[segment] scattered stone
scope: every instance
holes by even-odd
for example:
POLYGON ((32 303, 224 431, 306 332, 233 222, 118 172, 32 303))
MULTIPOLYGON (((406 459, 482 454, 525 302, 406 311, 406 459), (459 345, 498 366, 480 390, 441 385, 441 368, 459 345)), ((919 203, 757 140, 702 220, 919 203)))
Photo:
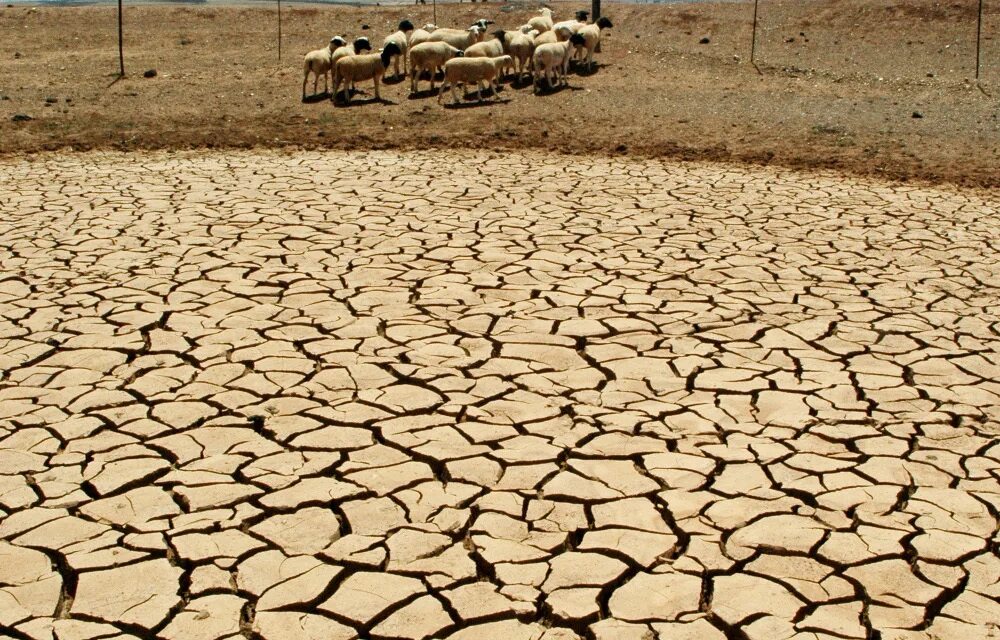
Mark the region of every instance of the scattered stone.
POLYGON ((34 118, 28 115, 24 114, 16 114, 11 118, 13 122, 24 122, 33 120, 34 118))
POLYGON ((143 77, 146 78, 152 78, 157 76, 157 70, 155 69, 149 69, 145 71, 144 70, 143 77))
POLYGON ((707 37, 703 37, 699 40, 699 44, 708 44, 711 42, 710 38, 706 36, 707 37))

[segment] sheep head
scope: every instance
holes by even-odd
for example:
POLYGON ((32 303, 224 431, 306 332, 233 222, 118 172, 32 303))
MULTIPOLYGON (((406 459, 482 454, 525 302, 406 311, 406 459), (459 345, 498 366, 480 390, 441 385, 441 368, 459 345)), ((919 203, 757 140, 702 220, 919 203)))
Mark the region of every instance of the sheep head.
POLYGON ((577 47, 584 46, 586 45, 586 41, 583 35, 579 33, 575 33, 569 38, 569 42, 573 45, 577 47))
POLYGON ((334 36, 330 41, 329 48, 331 52, 335 51, 338 48, 347 45, 347 41, 344 37, 340 36, 334 36))
POLYGON ((575 15, 576 20, 580 22, 586 22, 589 16, 589 12, 584 10, 578 10, 575 15))
POLYGON ((597 22, 598 27, 602 29, 608 28, 612 28, 613 26, 612 22, 606 17, 601 17, 597 22))
POLYGON ((383 49, 380 55, 380 59, 383 67, 386 68, 390 65, 392 58, 396 56, 401 55, 402 51, 400 47, 394 42, 389 42, 383 49))
POLYGON ((398 30, 407 33, 414 30, 414 26, 411 21, 405 19, 400 22, 398 26, 398 30))
POLYGON ((372 49, 371 43, 367 37, 359 37, 354 41, 353 46, 356 53, 358 53, 363 50, 367 51, 371 51, 372 49))

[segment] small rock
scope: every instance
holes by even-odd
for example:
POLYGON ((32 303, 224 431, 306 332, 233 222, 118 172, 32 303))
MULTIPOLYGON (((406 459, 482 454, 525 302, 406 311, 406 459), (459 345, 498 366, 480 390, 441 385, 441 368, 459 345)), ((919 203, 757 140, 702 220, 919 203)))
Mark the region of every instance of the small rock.
POLYGON ((783 41, 786 43, 794 43, 795 41, 795 37, 788 37, 783 41))
POLYGON ((144 78, 152 78, 157 76, 157 71, 154 69, 149 69, 144 72, 143 75, 144 78))
POLYGON ((914 111, 912 114, 912 118, 917 119, 923 118, 924 117, 922 113, 918 111, 914 111))
POLYGON ((28 115, 24 114, 15 114, 12 118, 12 122, 24 122, 33 120, 34 118, 28 115))
POLYGON ((53 104, 59 101, 58 100, 58 99, 54 97, 48 97, 44 101, 48 104, 53 104))
POLYGON ((22 58, 22 54, 19 52, 15 52, 14 54, 14 58, 17 59, 18 59, 22 58))
POLYGON ((7 101, 12 99, 9 96, 5 95, 1 97, 0 96, 0 100, 7 101))
POLYGON ((620 144, 616 146, 616 151, 619 152, 623 153, 627 151, 628 149, 627 145, 623 144, 620 144))
POLYGON ((71 97, 67 97, 64 99, 66 103, 70 103, 74 101, 73 100, 71 97))
POLYGON ((926 77, 931 78, 932 78, 936 75, 932 72, 928 72, 927 74, 926 72, 926 77))
POLYGON ((186 37, 184 37, 180 39, 179 43, 181 46, 185 46, 189 45, 193 43, 193 40, 190 39, 186 37))
POLYGON ((370 28, 368 24, 363 24, 361 27, 362 30, 369 30, 370 28))
POLYGON ((710 38, 706 36, 707 37, 702 37, 699 41, 700 44, 709 44, 710 42, 710 38))

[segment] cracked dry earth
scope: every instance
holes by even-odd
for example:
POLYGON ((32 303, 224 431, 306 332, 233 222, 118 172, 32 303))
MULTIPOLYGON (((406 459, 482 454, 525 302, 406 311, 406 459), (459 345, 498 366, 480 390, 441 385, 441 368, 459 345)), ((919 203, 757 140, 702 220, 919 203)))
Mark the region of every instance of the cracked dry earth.
POLYGON ((1000 455, 997 204, 990 194, 762 168, 472 151, 464 152, 97 154, 0 161, 0 310, 0 635, 11 638, 346 639, 350 638, 775 640, 1000 638, 998 534, 1000 455))

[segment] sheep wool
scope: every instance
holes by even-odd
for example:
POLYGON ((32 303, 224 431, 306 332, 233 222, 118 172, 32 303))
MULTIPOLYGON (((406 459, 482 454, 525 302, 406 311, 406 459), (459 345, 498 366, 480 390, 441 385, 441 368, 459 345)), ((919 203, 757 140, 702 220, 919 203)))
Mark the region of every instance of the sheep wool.
MULTIPOLYGON (((472 45, 465 49, 464 54, 464 58, 475 58, 479 57, 494 58, 504 55, 508 53, 504 40, 505 32, 498 31, 493 34, 497 37, 488 41, 480 42, 472 45)), ((507 70, 502 70, 505 75, 507 70)))
POLYGON ((476 24, 464 30, 439 28, 430 34, 429 42, 445 42, 458 49, 463 50, 476 43, 482 40, 485 30, 481 29, 476 24))
MULTIPOLYGON (((332 67, 332 79, 335 85, 338 83, 337 68, 338 63, 342 58, 358 55, 363 51, 371 51, 371 44, 367 37, 358 37, 352 44, 341 46, 333 52, 331 61, 332 67)), ((353 82, 348 88, 353 89, 353 82)))
POLYGON ((569 40, 555 43, 547 43, 537 46, 532 58, 532 64, 534 71, 534 89, 536 93, 540 90, 541 79, 544 77, 549 87, 554 88, 554 80, 558 80, 560 84, 568 84, 566 76, 570 57, 575 48, 584 45, 584 38, 578 34, 573 34, 569 40))
POLYGON ((410 48, 419 44, 429 41, 430 36, 438 27, 432 23, 427 23, 422 28, 414 30, 410 35, 408 44, 410 48))
POLYGON ((553 13, 551 9, 545 7, 539 10, 538 12, 543 15, 531 18, 528 23, 531 28, 541 33, 551 30, 553 26, 553 13))
POLYGON ((578 52, 582 54, 585 50, 585 60, 588 70, 592 70, 594 62, 593 55, 601 39, 601 30, 607 28, 613 28, 612 22, 607 17, 602 17, 595 23, 584 26, 577 34, 584 38, 584 44, 583 48, 578 48, 578 52))
POLYGON ((460 83, 463 87, 469 83, 476 83, 478 101, 482 102, 482 83, 487 82, 493 91, 493 95, 497 97, 499 89, 497 79, 502 69, 512 64, 511 56, 506 55, 489 58, 480 57, 472 58, 457 58, 446 61, 444 68, 444 77, 438 93, 438 103, 442 102, 445 89, 449 84, 454 103, 458 104, 460 100, 456 88, 460 83))
POLYGON ((438 70, 444 66, 447 61, 453 58, 463 56, 463 51, 445 42, 424 42, 411 47, 410 52, 411 93, 417 93, 420 73, 425 70, 430 73, 430 89, 434 90, 434 77, 438 70))
POLYGON ((406 58, 409 46, 410 37, 414 30, 413 24, 408 20, 404 20, 399 23, 398 30, 384 39, 383 44, 383 48, 391 42, 395 43, 400 48, 401 53, 394 57, 394 78, 406 77, 407 69, 406 58), (401 77, 400 73, 400 62, 401 58, 403 62, 403 73, 401 77))
POLYGON ((507 32, 505 36, 507 43, 508 52, 514 60, 517 79, 520 80, 526 71, 530 74, 530 61, 535 48, 534 38, 529 34, 517 32, 507 32))
POLYGON ((392 58, 400 54, 399 46, 390 42, 380 53, 350 56, 344 57, 337 62, 336 73, 337 78, 334 87, 334 96, 338 93, 340 82, 345 82, 345 101, 348 105, 352 98, 350 89, 354 82, 372 79, 374 83, 374 95, 376 100, 381 100, 379 89, 381 79, 391 63, 392 58))
POLYGON ((314 76, 313 96, 317 93, 319 75, 322 74, 324 79, 324 93, 329 91, 328 77, 332 71, 333 62, 332 55, 335 50, 346 44, 346 40, 338 35, 330 40, 328 47, 307 53, 304 60, 304 76, 302 90, 302 98, 305 99, 307 81, 311 72, 314 76))

